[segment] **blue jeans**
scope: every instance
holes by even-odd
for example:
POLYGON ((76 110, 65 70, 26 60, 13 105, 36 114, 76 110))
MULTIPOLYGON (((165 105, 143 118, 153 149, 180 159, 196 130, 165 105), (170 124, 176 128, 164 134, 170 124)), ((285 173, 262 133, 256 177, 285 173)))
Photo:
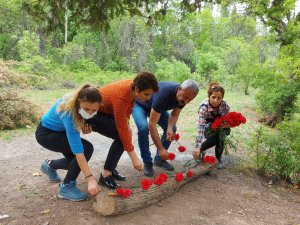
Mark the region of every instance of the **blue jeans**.
MULTIPOLYGON (((150 111, 145 109, 141 106, 139 104, 135 103, 132 114, 133 117, 135 122, 138 129, 138 143, 143 161, 145 163, 153 162, 152 161, 152 159, 150 150, 149 145, 149 133, 147 117, 149 117, 150 113, 150 111)), ((158 124, 163 130, 163 134, 161 138, 162 144, 165 149, 168 149, 171 143, 170 141, 165 140, 166 138, 166 134, 168 125, 169 113, 165 111, 161 113, 161 115, 158 124)), ((158 153, 156 150, 156 154, 155 159, 160 160, 158 153)), ((173 131, 176 132, 176 126, 174 126, 173 131)))

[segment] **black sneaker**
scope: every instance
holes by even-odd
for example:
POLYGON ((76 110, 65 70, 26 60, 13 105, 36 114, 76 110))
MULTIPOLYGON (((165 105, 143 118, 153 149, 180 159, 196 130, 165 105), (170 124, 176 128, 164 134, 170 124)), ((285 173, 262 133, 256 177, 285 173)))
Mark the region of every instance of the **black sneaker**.
POLYGON ((147 162, 149 163, 144 163, 144 175, 148 177, 153 177, 153 172, 154 174, 153 169, 153 163, 151 162, 147 162))
POLYGON ((174 167, 165 160, 157 159, 155 157, 154 162, 154 164, 157 166, 162 168, 168 171, 174 171, 174 167))
POLYGON ((125 176, 119 173, 118 172, 116 169, 112 171, 112 174, 113 178, 117 179, 118 180, 124 181, 126 178, 125 176))
POLYGON ((99 184, 103 186, 105 186, 112 189, 116 189, 116 188, 120 187, 120 185, 116 183, 113 177, 111 176, 113 175, 111 175, 107 177, 103 177, 103 176, 101 173, 99 180, 99 184))

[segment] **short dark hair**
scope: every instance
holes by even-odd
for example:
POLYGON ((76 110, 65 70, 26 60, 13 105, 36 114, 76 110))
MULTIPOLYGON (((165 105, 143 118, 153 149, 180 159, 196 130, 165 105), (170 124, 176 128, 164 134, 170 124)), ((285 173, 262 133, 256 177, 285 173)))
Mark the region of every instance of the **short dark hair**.
POLYGON ((140 92, 147 89, 151 89, 154 91, 152 92, 157 92, 159 89, 158 83, 157 79, 154 74, 151 73, 146 71, 142 71, 138 73, 134 79, 132 84, 131 85, 131 90, 134 90, 136 86, 140 92))

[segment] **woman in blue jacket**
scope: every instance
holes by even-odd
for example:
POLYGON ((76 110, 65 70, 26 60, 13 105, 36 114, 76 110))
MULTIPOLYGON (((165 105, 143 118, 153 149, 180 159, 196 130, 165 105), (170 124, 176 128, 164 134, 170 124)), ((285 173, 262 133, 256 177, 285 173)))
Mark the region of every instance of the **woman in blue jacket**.
POLYGON ((102 99, 98 89, 89 85, 84 85, 73 94, 68 94, 56 102, 47 113, 43 116, 39 125, 36 131, 36 140, 40 145, 49 150, 62 153, 64 157, 56 160, 44 160, 41 166, 41 171, 48 175, 50 182, 60 182, 60 178, 56 170, 61 169, 68 170, 63 182, 59 186, 59 193, 57 197, 74 201, 79 201, 87 199, 87 193, 80 191, 76 186, 76 180, 81 170, 82 171, 86 179, 88 186, 88 191, 91 195, 95 195, 101 190, 89 167, 88 162, 93 153, 93 145, 86 140, 80 137, 80 132, 89 133, 93 130, 88 124, 85 124, 85 120, 89 119, 96 115, 102 99))

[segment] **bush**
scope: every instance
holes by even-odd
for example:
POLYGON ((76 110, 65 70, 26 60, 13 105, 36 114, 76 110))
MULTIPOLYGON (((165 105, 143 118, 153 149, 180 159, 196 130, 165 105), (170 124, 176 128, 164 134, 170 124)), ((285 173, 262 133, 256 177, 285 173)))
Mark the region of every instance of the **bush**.
POLYGON ((271 84, 262 88, 260 92, 256 96, 260 109, 269 116, 275 118, 275 123, 284 119, 284 117, 292 115, 296 109, 295 105, 299 91, 300 85, 300 80, 295 80, 290 82, 285 83, 271 84))
POLYGON ((28 125, 36 124, 39 120, 41 113, 39 107, 32 103, 21 97, 15 92, 10 91, 6 90, 0 90, 0 106, 1 104, 0 113, 0 130, 9 129, 14 129, 18 127, 24 127, 28 125))
POLYGON ((259 173, 263 175, 268 175, 277 176, 281 178, 292 181, 294 183, 300 183, 300 164, 299 160, 300 156, 300 138, 299 134, 300 126, 300 120, 294 121, 287 121, 282 123, 278 125, 276 130, 272 129, 268 129, 268 130, 261 128, 258 130, 252 142, 252 149, 254 149, 254 159, 259 173))
POLYGON ((0 59, 0 88, 3 87, 18 87, 23 88, 27 87, 28 80, 28 76, 25 74, 21 74, 16 72, 10 71, 8 66, 16 64, 17 63, 12 61, 8 62, 2 61, 0 59))
POLYGON ((176 81, 180 83, 181 83, 185 80, 190 78, 191 76, 190 68, 184 63, 173 58, 171 61, 169 61, 165 59, 161 61, 156 63, 156 67, 157 67, 156 73, 155 73, 159 81, 176 81))
POLYGON ((21 60, 29 59, 39 54, 39 40, 38 36, 34 33, 30 33, 29 31, 23 31, 23 34, 17 45, 18 51, 20 55, 21 60))

